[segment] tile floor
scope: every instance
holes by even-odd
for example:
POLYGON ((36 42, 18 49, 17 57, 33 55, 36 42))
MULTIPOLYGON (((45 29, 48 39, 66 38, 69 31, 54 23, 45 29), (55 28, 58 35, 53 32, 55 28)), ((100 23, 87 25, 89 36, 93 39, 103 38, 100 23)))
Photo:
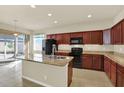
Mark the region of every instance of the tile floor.
POLYGON ((111 82, 108 78, 104 72, 90 70, 82 69, 78 69, 74 68, 73 71, 73 77, 72 82, 70 86, 73 87, 78 87, 76 86, 81 87, 113 87, 112 83, 111 82))
MULTIPOLYGON (((42 86, 29 81, 21 78, 22 76, 22 65, 21 63, 23 62, 19 61, 14 61, 16 62, 6 63, 0 63, 0 87, 42 87, 42 86)), ((73 71, 73 80, 71 85, 69 86, 72 87, 112 87, 112 85, 110 81, 107 77, 105 73, 103 72, 95 71, 91 70, 77 69, 74 68, 73 71)))

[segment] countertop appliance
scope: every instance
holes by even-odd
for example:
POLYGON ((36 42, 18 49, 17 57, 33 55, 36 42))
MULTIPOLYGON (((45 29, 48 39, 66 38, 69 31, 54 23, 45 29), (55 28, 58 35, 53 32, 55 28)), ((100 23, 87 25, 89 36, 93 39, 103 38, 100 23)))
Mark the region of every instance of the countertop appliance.
POLYGON ((70 44, 83 44, 83 40, 82 37, 74 37, 70 39, 70 44))
POLYGON ((71 48, 71 51, 70 56, 73 56, 74 57, 73 62, 73 67, 76 68, 81 68, 82 66, 82 55, 83 49, 82 48, 78 48, 74 47, 76 48, 71 48))
POLYGON ((45 54, 48 55, 52 55, 53 50, 52 52, 54 46, 55 49, 55 46, 57 50, 57 44, 56 40, 52 39, 46 39, 45 44, 45 54))

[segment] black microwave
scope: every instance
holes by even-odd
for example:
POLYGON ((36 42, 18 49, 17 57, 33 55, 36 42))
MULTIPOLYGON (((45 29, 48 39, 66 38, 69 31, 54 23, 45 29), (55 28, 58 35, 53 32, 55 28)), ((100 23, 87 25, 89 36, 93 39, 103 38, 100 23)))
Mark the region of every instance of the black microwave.
POLYGON ((70 44, 83 44, 83 40, 82 37, 74 37, 70 39, 70 44))

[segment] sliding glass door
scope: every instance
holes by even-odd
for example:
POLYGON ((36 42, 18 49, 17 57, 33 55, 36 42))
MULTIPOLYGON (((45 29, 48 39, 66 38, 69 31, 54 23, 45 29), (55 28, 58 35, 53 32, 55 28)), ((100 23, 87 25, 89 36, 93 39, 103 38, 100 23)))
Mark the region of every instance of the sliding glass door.
POLYGON ((15 37, 10 35, 0 35, 0 59, 3 59, 1 60, 6 59, 13 57, 14 55, 14 47, 15 41, 15 37))

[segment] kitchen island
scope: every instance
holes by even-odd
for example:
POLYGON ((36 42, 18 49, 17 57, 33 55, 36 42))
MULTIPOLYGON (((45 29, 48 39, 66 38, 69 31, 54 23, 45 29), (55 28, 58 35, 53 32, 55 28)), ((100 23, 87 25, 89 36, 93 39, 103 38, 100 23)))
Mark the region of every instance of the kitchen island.
POLYGON ((44 86, 51 87, 49 86, 58 87, 66 87, 70 85, 72 81, 72 61, 73 57, 65 56, 58 56, 42 55, 28 55, 28 57, 18 57, 16 58, 21 59, 23 60, 22 65, 22 76, 23 78, 39 84, 43 86, 44 86))

